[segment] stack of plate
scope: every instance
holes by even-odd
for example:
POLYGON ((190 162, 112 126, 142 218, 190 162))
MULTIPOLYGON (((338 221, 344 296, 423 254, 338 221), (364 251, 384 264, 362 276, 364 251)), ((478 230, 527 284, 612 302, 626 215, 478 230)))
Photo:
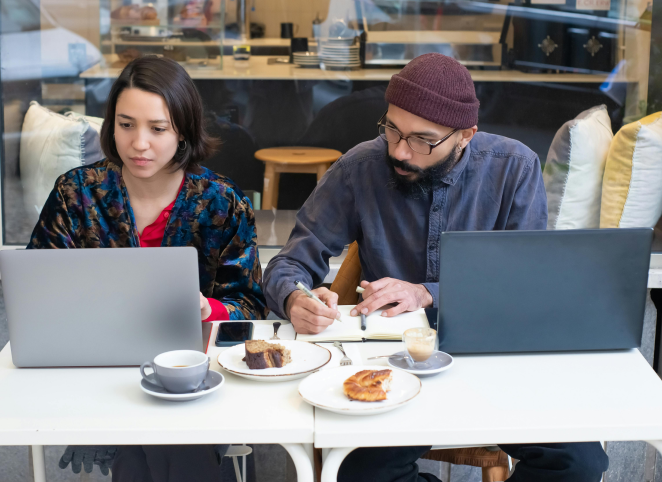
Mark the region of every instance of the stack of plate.
POLYGON ((318 68, 320 63, 319 55, 315 52, 311 52, 295 52, 292 54, 293 58, 293 63, 301 67, 310 68, 318 68))
POLYGON ((331 38, 321 42, 320 58, 326 69, 337 70, 356 69, 361 67, 359 52, 360 46, 354 42, 354 39, 331 38))

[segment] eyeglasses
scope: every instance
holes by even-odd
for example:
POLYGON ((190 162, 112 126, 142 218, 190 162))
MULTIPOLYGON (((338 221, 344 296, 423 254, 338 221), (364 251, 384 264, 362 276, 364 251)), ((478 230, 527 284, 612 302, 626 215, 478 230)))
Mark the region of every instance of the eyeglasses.
POLYGON ((414 151, 420 154, 426 155, 430 155, 433 149, 439 146, 457 132, 456 128, 440 140, 433 143, 416 136, 403 136, 396 128, 384 124, 384 120, 387 113, 384 113, 378 122, 379 135, 388 142, 394 144, 398 144, 403 139, 407 142, 408 146, 414 151))

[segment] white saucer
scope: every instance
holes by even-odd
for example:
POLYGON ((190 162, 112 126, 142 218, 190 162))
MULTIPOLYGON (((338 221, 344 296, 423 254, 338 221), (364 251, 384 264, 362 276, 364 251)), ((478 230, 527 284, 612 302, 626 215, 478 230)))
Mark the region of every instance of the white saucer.
POLYGON ((336 413, 355 416, 380 414, 403 406, 413 400, 420 392, 422 386, 420 380, 415 376, 400 370, 392 370, 391 390, 387 394, 387 400, 374 402, 351 401, 343 392, 343 382, 349 377, 362 370, 381 370, 385 367, 373 366, 357 366, 351 365, 320 371, 304 379, 299 385, 299 394, 306 402, 316 407, 336 413))
MULTIPOLYGON (((431 365, 430 368, 409 368, 405 359, 403 358, 388 358, 387 361, 390 366, 407 372, 416 375, 433 375, 449 369, 453 366, 454 362, 453 357, 444 352, 437 351, 426 361, 431 365)), ((405 352, 401 351, 394 354, 394 356, 403 356, 405 352)))
MULTIPOLYGON (((160 399, 181 402, 195 400, 216 391, 223 385, 225 380, 222 374, 213 370, 209 370, 204 382, 208 388, 195 393, 184 393, 180 394, 168 392, 164 389, 143 379, 141 381, 141 389, 146 393, 160 399)), ((154 374, 148 375, 148 379, 154 379, 154 374)))
POLYGON ((289 340, 264 340, 270 343, 279 344, 290 350, 292 361, 283 367, 279 368, 249 369, 243 358, 245 357, 245 344, 236 345, 220 353, 218 360, 219 365, 225 370, 238 376, 256 381, 267 382, 282 382, 306 377, 329 363, 332 357, 329 350, 316 344, 301 341, 289 340))

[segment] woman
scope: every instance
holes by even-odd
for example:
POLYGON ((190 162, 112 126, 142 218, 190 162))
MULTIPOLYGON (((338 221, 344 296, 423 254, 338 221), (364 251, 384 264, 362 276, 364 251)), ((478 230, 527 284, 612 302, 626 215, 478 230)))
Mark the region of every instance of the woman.
MULTIPOLYGON (((254 215, 250 202, 232 181, 197 165, 212 153, 217 141, 209 137, 203 125, 203 109, 200 97, 190 77, 180 65, 169 59, 147 56, 132 61, 122 72, 111 89, 101 134, 101 145, 108 158, 92 165, 76 168, 59 177, 42 211, 27 248, 95 248, 193 246, 198 250, 201 321, 266 318, 267 308, 260 285, 261 271, 257 249, 254 215)), ((120 447, 113 467, 113 481, 166 480, 173 482, 180 480, 217 481, 219 472, 214 446, 191 446, 120 447)), ((107 447, 69 447, 60 464, 66 466, 70 460, 95 460, 103 468, 109 465, 107 447)))

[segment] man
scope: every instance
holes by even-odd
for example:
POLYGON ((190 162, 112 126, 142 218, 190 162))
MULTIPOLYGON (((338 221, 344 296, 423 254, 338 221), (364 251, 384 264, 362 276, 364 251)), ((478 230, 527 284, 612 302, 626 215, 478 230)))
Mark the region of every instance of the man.
MULTIPOLYGON (((294 289, 294 279, 310 286, 320 285, 328 270, 328 259, 341 253, 345 245, 358 240, 365 292, 362 301, 353 312, 370 313, 386 304, 396 304, 382 315, 393 316, 405 311, 438 306, 439 241, 442 231, 546 229, 547 205, 539 160, 536 154, 519 142, 503 137, 477 132, 479 106, 470 73, 456 61, 440 54, 426 54, 413 60, 398 74, 393 76, 386 91, 388 110, 379 122, 379 137, 353 148, 331 167, 298 214, 296 225, 286 246, 269 264, 264 274, 264 287, 268 306, 279 315, 290 318, 298 333, 319 333, 337 317, 337 295, 323 288, 313 290, 329 307, 323 306, 294 289)), ((503 445, 502 450, 520 461, 510 482, 598 482, 609 461, 598 442, 568 444, 503 445)), ((339 471, 338 481, 414 482, 439 480, 429 474, 418 474, 416 462, 430 447, 358 448, 346 458, 339 471)))

